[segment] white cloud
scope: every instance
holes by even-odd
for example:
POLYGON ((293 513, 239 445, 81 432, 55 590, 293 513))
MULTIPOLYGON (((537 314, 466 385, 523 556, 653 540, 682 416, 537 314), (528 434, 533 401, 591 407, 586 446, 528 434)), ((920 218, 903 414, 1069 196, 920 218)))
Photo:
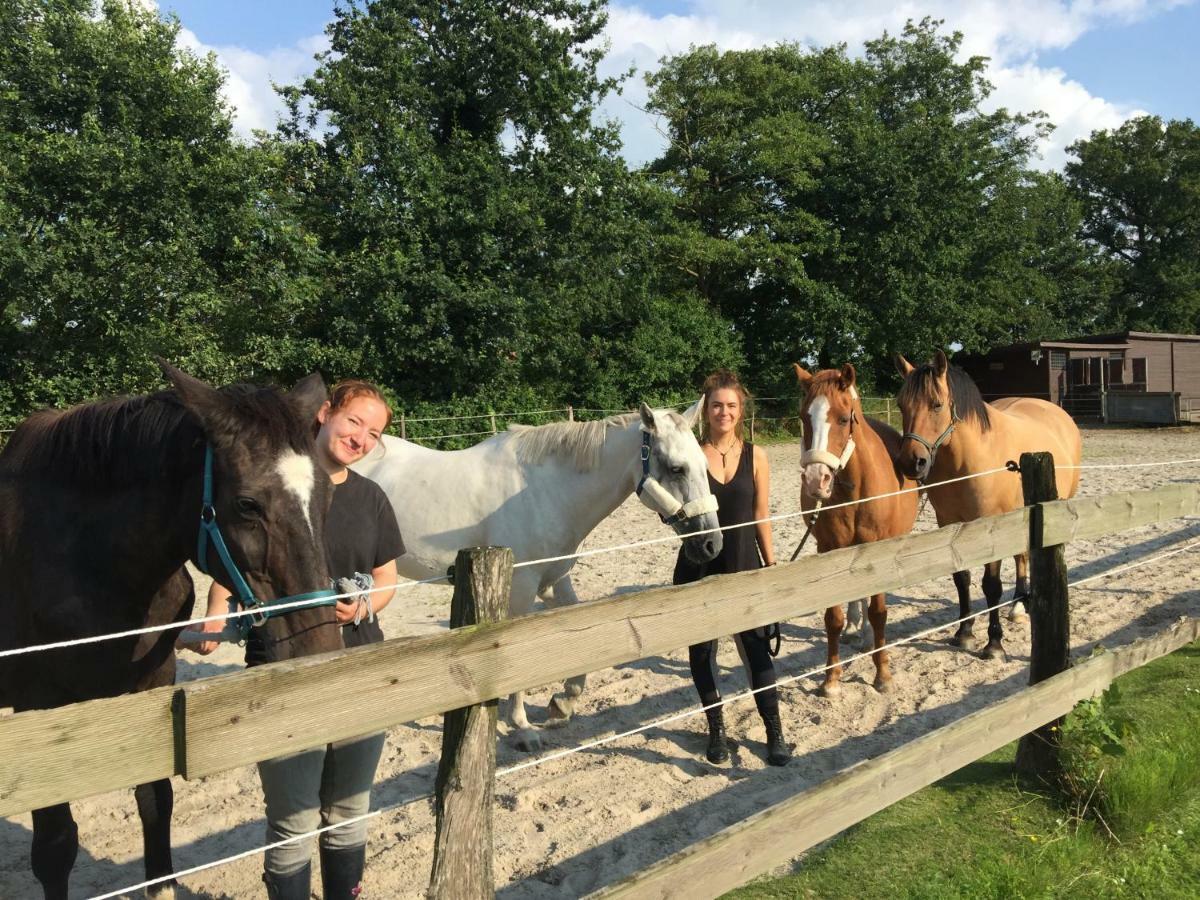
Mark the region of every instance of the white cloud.
MULTIPOLYGON (((1096 26, 1134 22, 1188 0, 940 0, 920 3, 883 0, 693 0, 686 15, 653 15, 633 3, 613 2, 606 34, 610 49, 601 69, 603 74, 614 75, 635 66, 638 73, 626 82, 622 95, 607 98, 600 112, 621 122, 626 157, 635 166, 656 157, 666 143, 653 118, 643 111, 647 97, 643 74, 655 70, 661 57, 683 52, 693 45, 714 44, 724 50, 740 50, 789 40, 816 47, 845 42, 851 54, 861 53, 863 41, 901 32, 906 20, 930 16, 946 20, 946 29, 964 33, 962 54, 990 56, 988 76, 997 88, 987 107, 1003 106, 1014 112, 1045 111, 1057 128, 1041 146, 1043 168, 1061 167, 1066 146, 1095 129, 1112 127, 1141 110, 1118 105, 1092 94, 1061 70, 1038 66, 1037 53, 1067 46, 1096 26)), ((180 41, 199 54, 212 50, 228 73, 226 95, 234 111, 237 132, 248 137, 253 129, 273 127, 283 107, 269 82, 294 83, 314 70, 313 55, 329 46, 324 34, 263 54, 232 46, 209 47, 184 27, 180 41)))
POLYGON ((945 30, 963 32, 962 57, 977 55, 990 57, 988 76, 996 88, 987 108, 1005 107, 1014 112, 1046 111, 1057 130, 1039 146, 1042 168, 1060 168, 1065 160, 1065 146, 1097 129, 1113 127, 1141 110, 1118 105, 1093 95, 1058 69, 1038 67, 1037 53, 1069 46, 1085 32, 1102 24, 1131 23, 1188 0, 960 0, 956 2, 895 3, 881 0, 693 0, 689 15, 652 16, 635 5, 613 3, 607 35, 612 48, 604 69, 611 74, 635 64, 640 72, 628 85, 623 98, 607 101, 603 111, 623 121, 626 157, 635 165, 657 157, 666 143, 652 120, 638 109, 645 106, 646 93, 642 73, 655 70, 659 57, 680 52, 695 44, 715 44, 725 51, 789 41, 816 47, 845 42, 851 54, 861 53, 863 43, 887 32, 898 35, 906 21, 929 16, 945 20, 945 30))
POLYGON ((255 129, 273 130, 284 106, 271 84, 294 84, 315 70, 314 55, 328 48, 328 38, 323 34, 303 39, 292 47, 278 48, 264 54, 233 46, 209 46, 200 41, 193 32, 184 27, 180 30, 179 44, 199 55, 214 53, 220 66, 228 73, 223 91, 232 108, 235 130, 248 139, 255 129))

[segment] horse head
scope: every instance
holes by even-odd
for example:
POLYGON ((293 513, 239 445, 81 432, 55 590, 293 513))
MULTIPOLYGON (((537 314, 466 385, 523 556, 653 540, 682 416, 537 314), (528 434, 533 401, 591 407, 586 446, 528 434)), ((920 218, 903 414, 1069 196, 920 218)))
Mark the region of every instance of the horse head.
POLYGON ((945 353, 939 349, 930 362, 916 368, 898 353, 895 357, 895 364, 904 381, 897 398, 902 417, 903 434, 898 463, 904 475, 922 482, 930 475, 939 449, 950 442, 954 429, 959 420, 957 413, 949 363, 945 353))
POLYGON ((704 564, 720 554, 723 544, 717 513, 717 503, 709 488, 706 459, 693 430, 702 409, 702 398, 683 414, 667 410, 653 410, 643 402, 640 406, 641 428, 643 436, 641 474, 637 492, 643 503, 658 513, 682 537, 685 552, 692 561, 704 564))
POLYGON ((795 363, 793 367, 800 384, 806 392, 800 408, 803 433, 801 462, 803 474, 802 483, 804 493, 812 499, 823 501, 830 499, 838 473, 845 467, 854 451, 854 432, 862 423, 861 403, 855 386, 856 373, 852 364, 846 364, 840 369, 821 370, 814 375, 795 363))
POLYGON ((271 602, 329 589, 324 537, 325 518, 332 495, 332 484, 314 455, 312 427, 318 409, 328 396, 320 375, 309 375, 287 393, 242 384, 217 390, 167 364, 161 363, 182 404, 199 422, 211 451, 211 479, 205 500, 220 531, 219 538, 198 540, 194 561, 238 598, 244 593, 238 585, 242 578, 262 614, 255 619, 270 660, 286 659, 343 647, 330 603, 273 614, 269 610, 271 602), (222 537, 233 567, 227 566, 215 545, 222 537))

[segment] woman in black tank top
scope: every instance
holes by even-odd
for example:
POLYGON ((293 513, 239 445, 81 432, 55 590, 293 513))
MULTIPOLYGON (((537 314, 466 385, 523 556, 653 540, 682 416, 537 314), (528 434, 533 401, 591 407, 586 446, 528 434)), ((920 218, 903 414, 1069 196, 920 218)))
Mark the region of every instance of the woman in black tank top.
MULTIPOLYGON (((719 502, 718 516, 721 526, 726 528, 722 552, 707 564, 692 563, 680 549, 674 572, 673 584, 686 584, 709 575, 735 573, 775 564, 770 525, 766 522, 727 528, 765 518, 768 513, 769 471, 765 452, 743 439, 742 424, 747 393, 733 373, 723 368, 712 374, 704 383, 704 406, 702 416, 702 441, 708 464, 709 486, 719 502)), ((759 690, 754 696, 767 733, 767 762, 772 765, 786 765, 791 752, 783 737, 773 663, 765 635, 754 629, 738 634, 750 672, 752 687, 759 690)), ((702 704, 709 707, 721 701, 716 682, 717 639, 689 647, 689 667, 702 704)), ((705 710, 710 731, 706 757, 713 763, 727 762, 729 753, 721 705, 705 710)))

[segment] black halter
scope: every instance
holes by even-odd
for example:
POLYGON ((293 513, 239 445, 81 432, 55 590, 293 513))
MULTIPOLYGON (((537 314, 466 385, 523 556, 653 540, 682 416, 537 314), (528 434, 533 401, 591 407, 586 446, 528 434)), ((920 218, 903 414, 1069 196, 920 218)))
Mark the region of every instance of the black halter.
POLYGON ((932 472, 934 467, 937 451, 951 435, 958 423, 962 421, 957 415, 954 403, 951 399, 950 406, 951 419, 948 426, 932 444, 920 435, 913 432, 903 432, 902 441, 911 439, 922 445, 930 452, 930 463, 925 477, 915 480, 922 485, 932 472))

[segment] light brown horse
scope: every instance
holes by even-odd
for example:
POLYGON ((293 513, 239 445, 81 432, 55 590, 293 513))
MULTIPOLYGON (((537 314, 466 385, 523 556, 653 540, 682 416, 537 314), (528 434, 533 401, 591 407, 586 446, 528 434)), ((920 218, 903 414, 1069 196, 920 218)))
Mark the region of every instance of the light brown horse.
MULTIPOLYGON (((1051 452, 1056 465, 1079 465, 1082 452, 1081 434, 1069 415, 1051 402, 1025 397, 1006 398, 987 404, 970 378, 958 367, 950 366, 945 353, 939 350, 931 362, 916 368, 898 354, 895 363, 904 380, 898 399, 905 431, 899 461, 905 474, 931 486, 927 492, 940 526, 1005 513, 1024 505, 1020 476, 1007 472, 936 487, 937 482, 1006 466, 1026 452, 1051 452)), ((997 608, 1003 590, 999 559, 984 566, 983 587, 989 610, 988 643, 981 654, 983 658, 1004 658, 1003 635, 997 608)), ((1079 469, 1056 469, 1058 497, 1068 499, 1078 490, 1079 469)), ((970 614, 970 575, 965 570, 954 574, 962 618, 970 614)), ((1025 602, 1028 595, 1028 556, 1016 556, 1017 577, 1014 598, 1025 602)), ((965 648, 973 647, 973 619, 962 623, 950 643, 965 648)))
MULTIPOLYGON (((812 375, 797 364, 793 368, 806 393, 800 409, 803 428, 803 476, 802 509, 814 509, 818 503, 833 505, 895 492, 916 485, 904 477, 897 465, 901 435, 884 422, 865 417, 855 385, 855 368, 848 364, 839 369, 824 370, 812 375)), ((818 513, 812 528, 819 552, 876 541, 910 532, 917 515, 916 491, 818 513)), ((892 679, 885 645, 886 595, 881 593, 871 596, 867 614, 873 635, 876 690, 889 691, 892 679)), ((839 641, 846 622, 842 605, 825 610, 828 670, 820 692, 827 697, 840 693, 839 641)))

